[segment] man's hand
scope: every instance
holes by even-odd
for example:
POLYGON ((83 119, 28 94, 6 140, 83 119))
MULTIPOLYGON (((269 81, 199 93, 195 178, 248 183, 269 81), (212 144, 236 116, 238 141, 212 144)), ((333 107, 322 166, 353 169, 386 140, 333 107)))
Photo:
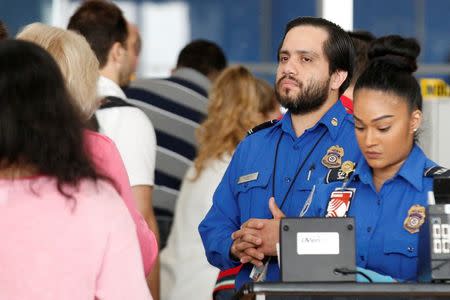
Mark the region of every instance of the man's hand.
POLYGON ((255 228, 246 228, 242 227, 238 230, 233 233, 231 237, 234 241, 231 247, 231 254, 238 259, 244 264, 247 263, 251 263, 257 266, 262 266, 262 261, 265 254, 255 249, 260 246, 262 242, 262 239, 259 235, 258 229, 262 229, 262 222, 258 222, 257 223, 258 219, 252 219, 256 222, 254 225, 255 228))
POLYGON ((276 245, 279 241, 279 229, 280 219, 285 217, 284 213, 277 206, 273 197, 269 198, 269 208, 274 218, 275 219, 250 219, 242 225, 240 230, 236 231, 232 235, 234 242, 231 249, 232 254, 241 260, 242 263, 250 262, 258 266, 262 265, 261 260, 266 256, 277 256, 276 245))

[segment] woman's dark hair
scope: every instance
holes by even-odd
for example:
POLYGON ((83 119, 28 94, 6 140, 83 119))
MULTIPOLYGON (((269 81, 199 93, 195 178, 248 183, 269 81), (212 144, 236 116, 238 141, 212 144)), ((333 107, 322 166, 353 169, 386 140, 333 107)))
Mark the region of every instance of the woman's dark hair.
POLYGON ((283 38, 278 49, 278 60, 279 58, 279 53, 287 33, 293 28, 300 26, 311 26, 324 29, 328 34, 328 38, 323 44, 323 50, 328 61, 329 65, 329 75, 333 74, 335 71, 340 70, 347 72, 347 78, 341 85, 339 88, 339 96, 343 94, 350 84, 353 75, 355 50, 351 39, 347 32, 334 23, 322 18, 312 17, 299 17, 289 22, 286 26, 283 38))
POLYGON ((42 48, 32 43, 18 40, 5 40, 0 42, 0 168, 31 168, 40 174, 55 177, 57 181, 57 187, 60 193, 69 198, 72 196, 63 188, 67 185, 76 187, 81 179, 86 178, 94 180, 105 177, 96 172, 92 163, 85 150, 82 130, 83 126, 77 110, 73 105, 68 92, 65 87, 65 83, 59 67, 50 55, 42 48))
POLYGON ((406 38, 396 35, 391 35, 377 39, 373 41, 368 52, 369 62, 368 66, 358 79, 354 89, 354 93, 363 88, 372 89, 395 94, 406 100, 410 111, 417 109, 422 110, 422 97, 420 87, 417 81, 412 74, 417 68, 417 64, 416 60, 420 53, 420 47, 417 41, 411 38, 406 38))

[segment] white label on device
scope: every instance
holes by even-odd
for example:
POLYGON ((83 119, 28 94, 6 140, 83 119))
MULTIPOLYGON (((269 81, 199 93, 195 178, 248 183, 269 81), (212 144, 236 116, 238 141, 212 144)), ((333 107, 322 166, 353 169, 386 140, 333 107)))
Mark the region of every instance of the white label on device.
POLYGON ((339 254, 339 232, 297 232, 297 255, 335 255, 339 254))
POLYGON ((450 214, 450 204, 445 204, 444 209, 446 214, 450 214))

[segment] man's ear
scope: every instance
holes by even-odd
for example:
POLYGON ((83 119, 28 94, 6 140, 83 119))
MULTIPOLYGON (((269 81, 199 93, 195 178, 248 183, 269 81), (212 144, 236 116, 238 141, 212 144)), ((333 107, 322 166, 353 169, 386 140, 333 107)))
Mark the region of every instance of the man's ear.
POLYGON ((122 43, 116 42, 112 45, 108 55, 111 62, 120 62, 125 50, 121 44, 122 43))
POLYGON ((340 87, 346 79, 348 75, 348 72, 346 71, 341 70, 337 70, 331 75, 330 82, 330 88, 333 90, 339 90, 340 87))

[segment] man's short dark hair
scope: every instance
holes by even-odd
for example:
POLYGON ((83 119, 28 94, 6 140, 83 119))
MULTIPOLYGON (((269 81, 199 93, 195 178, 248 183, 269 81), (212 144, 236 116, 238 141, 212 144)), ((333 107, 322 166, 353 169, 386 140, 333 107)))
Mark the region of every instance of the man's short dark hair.
POLYGON ((219 72, 223 70, 227 65, 227 61, 225 56, 221 48, 216 44, 210 41, 204 40, 194 40, 184 47, 181 51, 178 57, 177 64, 177 68, 186 67, 194 69, 207 76, 214 72, 219 72))
POLYGON ((329 63, 329 71, 330 75, 338 70, 347 71, 348 74, 346 79, 339 88, 339 95, 342 95, 349 85, 353 75, 354 53, 354 48, 351 40, 348 34, 339 26, 334 23, 322 18, 312 17, 299 17, 289 22, 286 26, 284 36, 278 49, 278 56, 286 35, 292 28, 300 26, 310 26, 322 28, 328 33, 328 38, 323 45, 323 50, 329 63))
POLYGON ((2 40, 8 38, 8 33, 5 25, 0 19, 0 40, 2 40))
POLYGON ((367 66, 369 61, 367 53, 371 42, 375 40, 375 36, 371 32, 360 30, 355 31, 347 31, 352 40, 355 49, 355 53, 354 68, 353 77, 350 85, 354 86, 359 76, 360 76, 367 66))
POLYGON ((109 52, 114 43, 118 42, 125 46, 128 35, 127 22, 124 17, 120 8, 111 2, 96 0, 91 0, 83 3, 69 20, 68 29, 73 30, 78 32, 86 38, 97 57, 101 68, 105 66, 107 62, 109 52))

